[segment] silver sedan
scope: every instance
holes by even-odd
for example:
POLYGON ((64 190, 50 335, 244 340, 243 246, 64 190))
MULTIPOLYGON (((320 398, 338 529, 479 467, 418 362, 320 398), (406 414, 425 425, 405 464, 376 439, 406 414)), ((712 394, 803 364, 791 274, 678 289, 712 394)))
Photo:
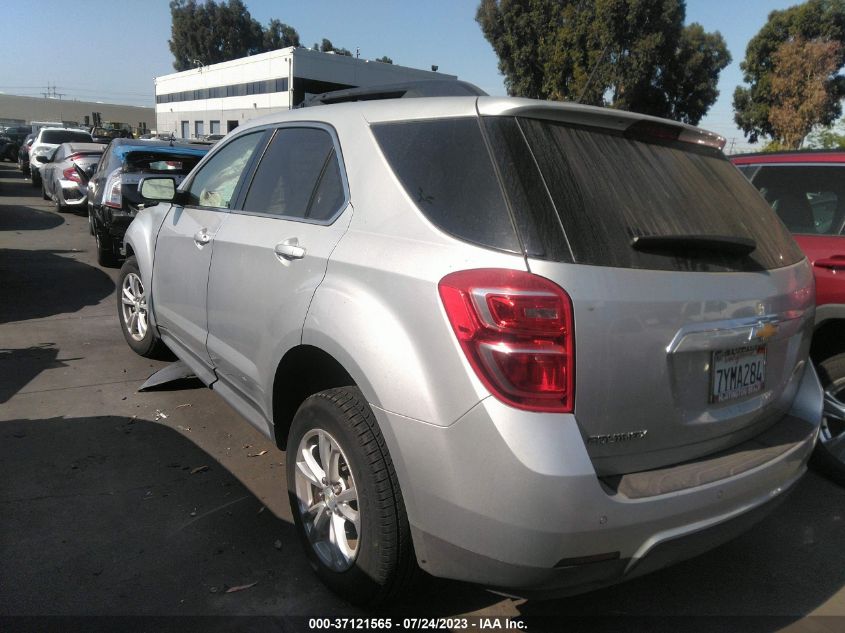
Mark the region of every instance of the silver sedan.
POLYGON ((87 187, 78 170, 90 176, 95 168, 107 145, 94 143, 62 143, 41 167, 42 177, 42 192, 43 198, 54 202, 57 211, 77 210, 83 212, 87 210, 87 187))

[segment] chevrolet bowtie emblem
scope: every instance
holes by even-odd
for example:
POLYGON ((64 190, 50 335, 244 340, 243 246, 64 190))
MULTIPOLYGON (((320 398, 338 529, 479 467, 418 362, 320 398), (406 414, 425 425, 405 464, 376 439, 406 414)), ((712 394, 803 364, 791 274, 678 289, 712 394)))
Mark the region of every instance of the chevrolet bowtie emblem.
POLYGON ((776 334, 778 330, 778 326, 772 323, 762 323, 753 327, 749 337, 749 341, 755 339, 765 341, 769 339, 776 334))

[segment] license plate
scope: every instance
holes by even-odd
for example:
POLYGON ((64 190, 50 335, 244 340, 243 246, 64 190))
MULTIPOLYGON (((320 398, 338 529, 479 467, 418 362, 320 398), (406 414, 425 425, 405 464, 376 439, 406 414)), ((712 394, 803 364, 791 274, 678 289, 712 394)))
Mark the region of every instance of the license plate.
POLYGON ((711 362, 711 380, 710 403, 719 403, 751 395, 761 391, 765 384, 766 358, 766 345, 761 345, 712 352, 711 362))

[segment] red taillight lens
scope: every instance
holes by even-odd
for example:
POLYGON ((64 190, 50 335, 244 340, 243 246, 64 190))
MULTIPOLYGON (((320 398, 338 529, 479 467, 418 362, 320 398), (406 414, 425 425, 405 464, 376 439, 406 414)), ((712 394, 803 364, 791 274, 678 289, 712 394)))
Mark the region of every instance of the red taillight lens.
POLYGON ((574 330, 571 300, 564 290, 549 280, 526 272, 498 269, 478 269, 452 273, 441 280, 439 290, 448 318, 469 361, 478 376, 496 397, 512 406, 533 411, 572 412, 574 407, 574 330))
POLYGON ((80 178, 74 167, 70 167, 63 170, 63 180, 70 180, 78 183, 81 182, 80 178))

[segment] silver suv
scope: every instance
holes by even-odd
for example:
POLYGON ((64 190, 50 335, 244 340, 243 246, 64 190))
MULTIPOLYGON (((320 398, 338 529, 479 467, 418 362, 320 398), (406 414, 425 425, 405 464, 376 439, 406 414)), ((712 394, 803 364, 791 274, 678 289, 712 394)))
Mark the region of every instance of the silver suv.
POLYGON ((355 602, 375 603, 397 595, 418 569, 522 596, 570 594, 626 579, 704 551, 736 535, 772 508, 804 473, 821 420, 822 392, 808 355, 815 309, 812 268, 763 199, 720 152, 725 139, 689 126, 621 111, 531 100, 470 96, 371 100, 303 108, 254 120, 223 139, 177 188, 167 178, 148 178, 140 184, 145 198, 168 201, 140 212, 127 232, 118 293, 119 318, 128 344, 143 356, 157 355, 165 345, 245 418, 287 450, 287 485, 297 529, 316 572, 335 591, 355 602))

